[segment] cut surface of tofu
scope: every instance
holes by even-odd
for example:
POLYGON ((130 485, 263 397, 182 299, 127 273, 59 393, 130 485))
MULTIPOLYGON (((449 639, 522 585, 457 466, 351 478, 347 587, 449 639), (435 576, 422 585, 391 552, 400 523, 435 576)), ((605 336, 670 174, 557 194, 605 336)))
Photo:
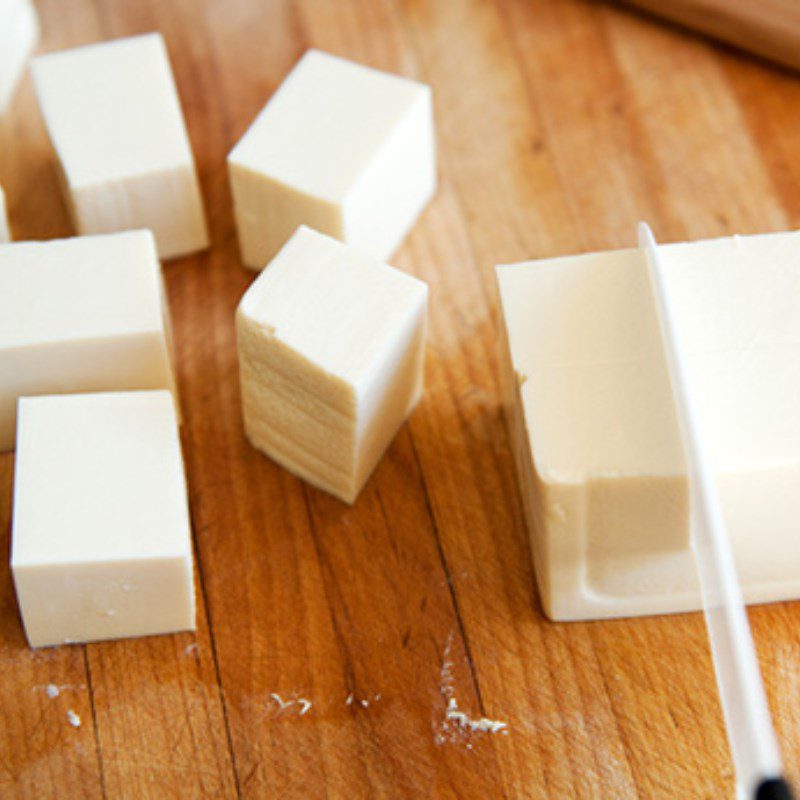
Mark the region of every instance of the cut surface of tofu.
POLYGON ((431 93, 427 85, 368 68, 313 49, 304 55, 228 157, 229 169, 242 261, 251 268, 262 269, 300 225, 306 225, 367 250, 383 261, 396 249, 432 195, 436 184, 435 149, 431 93))
MULTIPOLYGON (((546 613, 554 619, 579 619, 676 612, 701 608, 689 534, 685 470, 664 354, 644 256, 636 249, 538 261, 497 267, 502 323, 504 394, 540 593, 546 613)), ((712 460, 747 602, 761 602, 800 597, 800 554, 795 543, 800 527, 800 234, 783 233, 660 246, 704 436, 712 460)))
POLYGON ((32 61, 33 78, 45 121, 61 166, 63 182, 75 227, 82 234, 100 233, 146 227, 154 232, 160 258, 170 258, 205 248, 208 244, 200 191, 193 158, 165 45, 160 34, 147 34, 40 56, 32 61))
POLYGON ((39 33, 38 19, 33 4, 30 0, 0 0, 0 114, 4 113, 9 106, 18 84, 23 74, 28 59, 37 41, 39 33))
POLYGON ((10 228, 8 218, 5 196, 3 189, 0 186, 0 244, 9 242, 11 239, 10 228))
POLYGON ((30 395, 137 389, 176 389, 170 358, 170 323, 161 272, 150 231, 133 231, 114 234, 38 242, 22 242, 0 245, 0 451, 13 447, 17 397, 30 395))
POLYGON ((172 632, 196 627, 190 525, 184 473, 174 407, 169 391, 47 396, 20 399, 12 530, 12 571, 27 638, 32 647, 172 632))
POLYGON ((245 430, 251 443, 294 473, 347 502, 353 502, 397 430, 418 401, 422 393, 428 285, 330 237, 302 226, 245 294, 236 315, 245 430))

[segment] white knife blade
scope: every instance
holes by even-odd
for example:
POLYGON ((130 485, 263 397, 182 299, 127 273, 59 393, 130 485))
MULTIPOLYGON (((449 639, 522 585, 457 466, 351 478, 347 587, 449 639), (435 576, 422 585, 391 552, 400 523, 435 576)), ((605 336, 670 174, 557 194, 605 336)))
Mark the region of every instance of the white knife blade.
POLYGON ((790 797, 788 787, 781 777, 782 765, 739 582, 729 537, 721 510, 714 477, 703 441, 684 357, 685 352, 675 322, 659 251, 649 225, 641 221, 638 231, 639 247, 645 252, 685 456, 691 507, 691 535, 714 666, 735 771, 738 798, 790 797))

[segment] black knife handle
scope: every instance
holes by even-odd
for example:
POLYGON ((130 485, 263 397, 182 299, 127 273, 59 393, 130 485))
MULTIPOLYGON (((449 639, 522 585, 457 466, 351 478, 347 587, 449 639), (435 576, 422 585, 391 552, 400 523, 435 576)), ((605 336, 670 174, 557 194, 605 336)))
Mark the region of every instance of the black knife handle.
POLYGON ((769 779, 762 782, 758 788, 755 796, 755 800, 793 800, 794 796, 787 782, 781 778, 776 779, 769 779))

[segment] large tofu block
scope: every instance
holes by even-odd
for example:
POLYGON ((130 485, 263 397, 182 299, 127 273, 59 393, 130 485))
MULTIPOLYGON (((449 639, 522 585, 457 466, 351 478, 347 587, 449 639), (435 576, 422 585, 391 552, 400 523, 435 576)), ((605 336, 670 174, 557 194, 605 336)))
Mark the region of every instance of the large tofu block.
POLYGON ((39 32, 38 21, 34 6, 30 0, 0 0, 0 115, 8 108, 16 88, 22 76, 28 59, 37 41, 39 32))
POLYGON ((229 169, 242 261, 251 268, 262 269, 302 223, 371 252, 383 261, 396 249, 436 189, 435 148, 431 93, 426 85, 371 69, 312 49, 304 55, 228 157, 229 169))
MULTIPOLYGON (((503 326, 504 394, 540 593, 547 615, 562 620, 667 613, 699 609, 701 602, 690 544, 685 469, 656 313, 642 252, 626 250, 497 267, 503 326)), ((746 600, 752 603, 800 597, 800 405, 800 234, 786 233, 661 246, 669 289, 686 355, 703 433, 710 451, 746 600)))
POLYGON ((195 611, 190 524, 180 442, 171 395, 165 391, 36 397, 20 399, 12 530, 12 572, 27 637, 32 647, 155 634, 195 629, 195 611))
POLYGON ((150 231, 136 231, 42 242, 24 242, 0 245, 0 451, 13 447, 17 398, 30 395, 134 389, 176 389, 170 358, 170 324, 160 268, 150 231))
POLYGON ((61 167, 64 186, 75 227, 81 235, 142 228, 153 230, 160 258, 170 258, 205 248, 208 242, 200 192, 194 162, 163 38, 155 33, 40 56, 32 61, 32 72, 43 115, 61 167))
POLYGON ((352 504, 394 435, 418 401, 422 393, 428 285, 322 234, 302 226, 245 294, 237 311, 238 347, 245 430, 252 444, 294 473, 347 502, 352 504))

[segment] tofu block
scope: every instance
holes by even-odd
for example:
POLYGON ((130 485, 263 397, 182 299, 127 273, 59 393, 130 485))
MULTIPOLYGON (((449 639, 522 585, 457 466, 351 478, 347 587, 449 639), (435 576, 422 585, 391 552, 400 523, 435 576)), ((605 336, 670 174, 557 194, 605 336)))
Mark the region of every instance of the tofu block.
POLYGON ((6 206, 5 195, 1 186, 0 189, 0 244, 11 241, 10 229, 6 206))
POLYGON ((65 193, 76 230, 83 235, 143 228, 153 230, 160 257, 166 259, 206 248, 208 243, 201 196, 193 158, 164 42, 160 34, 153 33, 40 56, 32 61, 33 78, 48 131, 59 161, 65 193))
POLYGON ((39 34, 38 19, 33 4, 28 0, 0 0, 0 114, 4 113, 9 106, 18 84, 23 74, 28 59, 36 44, 39 34))
POLYGON ((27 638, 32 647, 192 630, 196 626, 190 524, 180 443, 171 394, 163 391, 52 396, 20 399, 15 475, 11 567, 27 638))
POLYGON ((334 239, 302 226, 245 294, 237 311, 238 348, 245 431, 252 444, 295 474, 348 503, 352 504, 397 430, 415 406, 422 393, 428 285, 334 239))
POLYGON ((261 270, 302 224, 367 250, 383 261, 397 248, 433 194, 436 183, 435 146, 430 87, 410 80, 380 72, 312 49, 304 55, 230 154, 228 162, 242 260, 248 267, 261 270))
POLYGON ((170 357, 170 325, 165 293, 152 235, 147 230, 41 242, 23 242, 0 245, 0 451, 13 447, 17 398, 28 395, 139 389, 176 389, 170 357))
MULTIPOLYGON (((643 254, 636 249, 530 262, 497 268, 502 322, 504 396, 541 598, 546 613, 553 619, 567 620, 669 613, 700 609, 701 602, 690 542, 685 467, 658 322, 643 254)), ((667 245, 660 247, 703 431, 712 460, 746 601, 756 603, 800 597, 800 405, 800 233, 785 233, 667 245)))

